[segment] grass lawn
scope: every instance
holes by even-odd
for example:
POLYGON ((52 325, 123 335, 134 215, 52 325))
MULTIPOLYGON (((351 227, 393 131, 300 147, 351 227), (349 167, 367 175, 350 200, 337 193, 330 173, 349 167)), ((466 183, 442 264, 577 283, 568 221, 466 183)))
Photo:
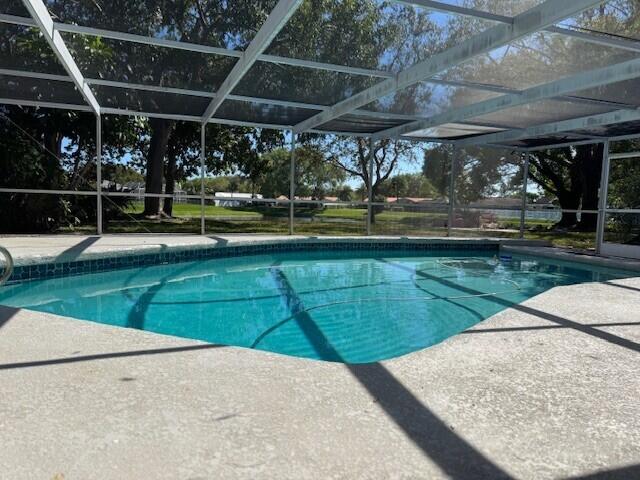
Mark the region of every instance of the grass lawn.
MULTIPOLYGON (((260 234, 288 234, 288 206, 270 207, 223 207, 205 205, 206 232, 213 234, 255 233, 260 234)), ((174 203, 174 219, 151 220, 141 216, 143 202, 134 202, 127 211, 131 216, 109 221, 104 230, 109 233, 200 233, 200 204, 174 203)), ((364 235, 366 230, 366 208, 327 208, 323 210, 309 207, 296 207, 295 233, 303 235, 364 235)), ((387 210, 376 214, 373 226, 373 234, 405 236, 446 236, 446 213, 430 213, 387 210)), ((524 238, 550 241, 557 246, 587 249, 595 247, 595 234, 587 232, 555 232, 550 229, 553 222, 545 220, 528 220, 524 238)), ((519 221, 515 219, 501 219, 497 229, 486 230, 478 229, 453 229, 454 236, 476 237, 487 236, 510 238, 518 238, 519 221)))
MULTIPOLYGON (((253 209, 222 207, 211 205, 205 205, 205 216, 210 217, 220 216, 225 217, 260 217, 261 213, 253 209)), ((201 208, 200 204, 181 203, 174 203, 173 208, 173 217, 182 218, 186 217, 191 218, 200 217, 201 208)), ((139 214, 144 210, 144 206, 143 202, 133 202, 126 210, 127 213, 133 215, 139 214)))

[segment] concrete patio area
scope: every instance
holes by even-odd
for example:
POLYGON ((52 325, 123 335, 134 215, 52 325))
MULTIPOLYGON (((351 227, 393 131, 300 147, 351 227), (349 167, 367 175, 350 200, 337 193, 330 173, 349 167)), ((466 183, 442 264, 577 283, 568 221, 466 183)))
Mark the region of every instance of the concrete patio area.
POLYGON ((67 479, 344 478, 502 478, 525 479, 566 478, 640 478, 640 278, 556 288, 495 316, 437 346, 389 361, 357 366, 320 362, 231 347, 223 347, 0 306, 0 471, 3 478, 67 479))

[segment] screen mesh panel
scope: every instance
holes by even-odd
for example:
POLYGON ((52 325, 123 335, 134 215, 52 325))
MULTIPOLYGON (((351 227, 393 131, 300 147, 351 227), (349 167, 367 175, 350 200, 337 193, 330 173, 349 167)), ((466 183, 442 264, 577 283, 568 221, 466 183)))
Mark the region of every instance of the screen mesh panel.
POLYGON ((614 38, 619 37, 633 39, 640 39, 640 32, 638 29, 638 19, 640 16, 640 3, 636 0, 612 0, 601 5, 588 10, 579 15, 563 21, 560 25, 561 26, 579 31, 608 35, 614 38))
POLYGON ((288 126, 294 125, 320 112, 319 110, 291 107, 287 107, 254 102, 231 100, 226 100, 217 111, 213 118, 232 120, 288 126))
POLYGON ((502 144, 519 148, 525 148, 536 147, 559 144, 570 142, 578 142, 584 140, 584 137, 578 136, 573 136, 570 134, 565 134, 563 135, 557 135, 547 136, 540 138, 528 138, 507 142, 500 142, 502 144))
POLYGON ((277 55, 356 67, 388 70, 397 72, 446 49, 492 26, 493 22, 477 19, 473 20, 455 15, 432 11, 409 5, 375 0, 354 2, 350 0, 323 2, 306 0, 271 44, 266 53, 277 55))
POLYGON ((640 132, 640 121, 632 121, 634 122, 629 122, 606 125, 585 129, 575 130, 575 132, 581 135, 610 137, 635 134, 640 132))
POLYGON ((169 114, 199 116, 203 115, 206 108, 212 99, 204 97, 161 92, 154 92, 134 89, 122 88, 95 85, 91 87, 95 94, 97 99, 102 107, 124 109, 143 112, 169 114))
POLYGON ((247 73, 234 90, 232 94, 278 100, 291 101, 329 106, 353 95, 358 92, 367 88, 382 80, 380 78, 357 75, 293 66, 261 62, 257 62, 247 73))
POLYGON ((86 105, 86 103, 72 82, 47 80, 12 76, 6 75, 0 75, 0 98, 5 98, 19 100, 65 103, 77 105, 86 105))
POLYGON ((634 79, 626 81, 618 82, 591 89, 582 90, 575 93, 574 96, 601 100, 636 106, 640 106, 640 79, 634 79))
POLYGON ((0 13, 5 14, 18 16, 23 17, 30 17, 29 13, 20 0, 4 0, 0 5, 0 13))
POLYGON ((435 127, 411 132, 402 136, 409 138, 435 138, 448 139, 463 138, 469 136, 481 134, 486 134, 501 131, 502 129, 490 126, 475 125, 459 123, 451 123, 435 127))
POLYGON ((506 16, 514 16, 523 12, 543 2, 545 0, 439 0, 441 3, 474 9, 490 13, 506 16))
POLYGON ((134 34, 157 38, 202 44, 233 49, 245 49, 276 4, 278 0, 232 0, 228 1, 210 0, 202 0, 198 2, 187 2, 176 0, 108 1, 48 0, 46 3, 53 18, 61 22, 134 34))
POLYGON ((438 114, 450 109, 468 105, 502 95, 496 92, 472 88, 452 86, 426 82, 421 82, 382 98, 363 107, 368 110, 379 112, 422 116, 427 117, 438 114))
POLYGON ((77 64, 86 78, 102 79, 132 83, 209 91, 216 91, 233 67, 237 59, 232 57, 186 51, 121 41, 97 38, 89 36, 67 34, 63 36, 77 64))
POLYGON ((324 131, 362 133, 374 133, 389 128, 405 124, 407 120, 398 120, 385 118, 381 118, 352 114, 348 114, 317 127, 316 129, 324 131))
POLYGON ((639 57, 639 53, 586 42, 569 36, 543 32, 538 32, 507 46, 467 61, 443 73, 439 77, 444 79, 507 87, 519 90, 560 79, 568 76, 630 60, 639 57))
POLYGON ((566 101, 552 100, 545 100, 506 109, 469 119, 472 122, 484 123, 507 126, 513 128, 524 128, 541 124, 603 113, 614 110, 615 108, 600 105, 575 103, 566 101))
POLYGON ((0 23, 0 68, 53 74, 66 75, 65 71, 52 50, 37 28, 0 23))

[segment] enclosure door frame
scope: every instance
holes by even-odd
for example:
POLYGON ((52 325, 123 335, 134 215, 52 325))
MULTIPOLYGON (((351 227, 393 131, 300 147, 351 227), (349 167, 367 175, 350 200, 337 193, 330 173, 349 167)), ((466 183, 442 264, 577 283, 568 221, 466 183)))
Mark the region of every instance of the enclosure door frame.
POLYGON ((598 218, 597 245, 597 253, 603 255, 621 257, 633 259, 640 259, 640 245, 630 245, 605 241, 604 236, 606 228, 606 222, 607 214, 612 213, 640 213, 638 210, 630 209, 614 209, 608 208, 608 190, 610 179, 611 160, 617 160, 631 158, 636 158, 640 163, 640 152, 635 152, 612 154, 609 151, 609 142, 605 143, 600 192, 600 200, 598 218))

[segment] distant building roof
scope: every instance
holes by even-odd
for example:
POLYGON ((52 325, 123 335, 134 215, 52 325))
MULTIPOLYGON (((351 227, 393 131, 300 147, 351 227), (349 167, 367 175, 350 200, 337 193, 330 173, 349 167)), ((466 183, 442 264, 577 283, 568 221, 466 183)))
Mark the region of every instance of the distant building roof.
POLYGON ((235 192, 215 192, 214 196, 227 198, 250 199, 255 198, 262 199, 263 197, 262 195, 258 194, 252 195, 254 194, 249 193, 235 192))
POLYGON ((431 198, 421 197, 386 197, 386 203, 393 203, 416 204, 432 202, 435 200, 431 198))

